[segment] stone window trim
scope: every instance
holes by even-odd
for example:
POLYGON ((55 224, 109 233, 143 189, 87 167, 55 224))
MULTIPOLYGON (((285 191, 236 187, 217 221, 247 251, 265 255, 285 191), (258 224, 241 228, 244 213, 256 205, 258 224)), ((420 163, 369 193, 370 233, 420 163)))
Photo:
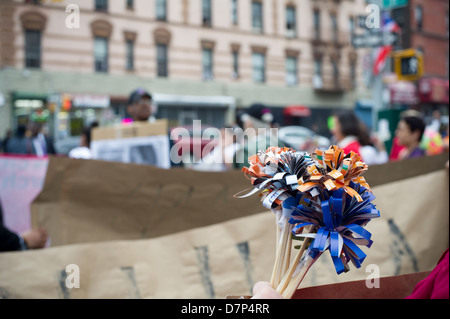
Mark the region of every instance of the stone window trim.
POLYGON ((126 31, 126 30, 123 32, 125 41, 131 41, 135 42, 137 37, 137 33, 132 31, 126 31))
POLYGON ((110 38, 112 31, 113 27, 111 23, 105 20, 96 20, 91 23, 91 27, 92 31, 94 37, 99 37, 110 38))
POLYGON ((200 42, 202 49, 209 49, 213 50, 215 47, 215 42, 211 40, 201 40, 200 42))
POLYGON ((158 28, 153 31, 154 41, 155 43, 160 44, 169 45, 171 41, 171 33, 167 30, 163 28, 158 28))
POLYGON ((37 11, 28 11, 23 13, 20 17, 21 22, 23 30, 30 30, 43 31, 45 28, 47 21, 47 17, 43 14, 37 11))
POLYGON ((241 46, 240 44, 236 43, 231 43, 230 46, 231 52, 240 52, 241 46))
POLYGON ((314 59, 317 60, 322 60, 325 54, 324 49, 323 47, 314 47, 312 54, 314 59))
POLYGON ((358 58, 358 55, 356 51, 350 51, 348 54, 348 60, 352 63, 353 63, 357 62, 358 58))
POLYGON ((255 45, 251 45, 251 49, 252 53, 257 53, 266 54, 268 49, 266 46, 255 45))
POLYGON ((335 62, 339 62, 341 58, 341 52, 338 50, 328 50, 328 54, 331 61, 335 62))
POLYGON ((301 52, 300 50, 293 49, 287 48, 286 47, 285 52, 286 57, 293 57, 298 58, 300 56, 301 52))

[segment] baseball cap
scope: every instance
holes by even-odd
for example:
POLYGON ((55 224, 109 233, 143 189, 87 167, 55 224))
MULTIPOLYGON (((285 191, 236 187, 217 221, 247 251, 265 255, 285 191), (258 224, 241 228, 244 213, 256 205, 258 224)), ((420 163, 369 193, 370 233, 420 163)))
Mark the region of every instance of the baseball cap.
POLYGON ((133 104, 137 102, 143 98, 146 98, 152 100, 152 96, 149 92, 142 88, 139 88, 132 92, 129 97, 128 104, 129 105, 133 104))

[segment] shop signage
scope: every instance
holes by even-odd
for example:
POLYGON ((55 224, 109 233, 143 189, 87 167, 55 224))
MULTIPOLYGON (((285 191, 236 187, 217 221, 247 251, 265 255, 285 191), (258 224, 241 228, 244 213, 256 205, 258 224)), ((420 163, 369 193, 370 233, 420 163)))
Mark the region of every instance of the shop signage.
POLYGON ((79 94, 75 94, 77 95, 72 95, 72 103, 73 107, 82 108, 108 108, 110 105, 110 97, 106 95, 97 95, 79 94))
POLYGON ((448 80, 445 80, 437 78, 424 78, 420 80, 418 85, 419 89, 419 95, 421 102, 432 103, 438 103, 449 104, 449 84, 448 80))
POLYGON ((418 94, 416 86, 412 83, 407 81, 400 81, 389 84, 390 96, 391 104, 414 105, 419 102, 418 94))
POLYGON ((395 44, 398 38, 397 34, 389 32, 373 32, 366 34, 359 34, 353 35, 352 40, 352 44, 354 48, 372 48, 395 44))

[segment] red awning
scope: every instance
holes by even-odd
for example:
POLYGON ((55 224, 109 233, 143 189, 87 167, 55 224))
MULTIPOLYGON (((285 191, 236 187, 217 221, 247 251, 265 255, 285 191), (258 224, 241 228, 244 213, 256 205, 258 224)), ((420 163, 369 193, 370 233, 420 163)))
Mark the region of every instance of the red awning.
POLYGON ((449 81, 444 79, 436 78, 422 78, 419 82, 419 95, 421 102, 436 103, 440 103, 449 104, 449 81))
POLYGON ((288 106, 284 109, 283 113, 285 116, 300 117, 307 117, 311 116, 311 111, 309 107, 298 105, 294 105, 292 106, 288 106))

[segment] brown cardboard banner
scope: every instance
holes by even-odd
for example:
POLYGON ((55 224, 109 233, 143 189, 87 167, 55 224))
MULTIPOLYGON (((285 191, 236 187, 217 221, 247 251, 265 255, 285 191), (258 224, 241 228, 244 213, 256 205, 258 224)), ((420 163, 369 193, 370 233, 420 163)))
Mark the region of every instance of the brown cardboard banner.
MULTIPOLYGON (((152 238, 227 221, 237 218, 258 213, 264 210, 257 195, 244 199, 237 199, 232 196, 252 186, 241 171, 234 171, 223 173, 208 173, 177 169, 166 170, 147 166, 96 161, 90 161, 61 158, 50 158, 46 178, 42 192, 33 203, 31 208, 33 225, 47 228, 52 239, 52 246, 114 240, 152 238)), ((443 156, 429 157, 377 166, 371 166, 365 175, 366 179, 371 187, 443 169, 448 153, 443 156)))
MULTIPOLYGON (((60 246, 43 250, 0 254, 0 295, 5 298, 217 298, 225 298, 229 295, 249 295, 254 283, 261 280, 269 281, 274 260, 275 242, 275 218, 271 212, 263 212, 180 232, 173 231, 168 235, 152 239, 111 241, 60 246), (78 282, 79 288, 73 286, 78 282)), ((382 217, 372 221, 365 227, 371 232, 374 243, 370 249, 363 247, 368 256, 360 268, 337 276, 328 252, 321 256, 306 275, 301 288, 360 281, 358 289, 371 289, 361 284, 378 277, 384 278, 431 271, 449 244, 449 179, 448 172, 443 169, 373 187, 376 198, 375 203, 382 217)), ((108 232, 100 227, 100 221, 87 215, 67 215, 58 219, 49 214, 41 221, 50 227, 60 227, 58 235, 64 240, 69 239, 66 234, 72 234, 71 226, 88 236, 88 231, 108 232), (78 216, 84 217, 84 224, 95 223, 85 227, 78 216)), ((414 285, 410 280, 398 295, 389 294, 385 298, 402 298, 414 285)), ((40 206, 50 205, 50 197, 40 197, 40 206)), ((69 183, 59 190, 62 196, 74 186, 69 183)), ((64 179, 63 172, 56 171, 52 179, 64 179)), ((124 218, 117 221, 117 228, 128 221, 124 218)), ((381 280, 379 284, 383 287, 390 280, 381 280)), ((80 235, 73 238, 81 242, 85 239, 80 235)), ((124 231, 122 237, 135 235, 124 231)), ((174 214, 169 220, 175 221, 178 215, 174 214)), ((93 203, 97 207, 102 207, 101 202, 93 203)), ((360 295, 370 297, 369 292, 360 295)), ((69 205, 61 209, 70 209, 69 205)))
POLYGON ((32 221, 34 225, 46 228, 50 234, 52 246, 101 241, 130 239, 153 238, 186 230, 218 223, 252 214, 259 213, 263 210, 257 196, 246 199, 235 199, 233 195, 251 186, 249 181, 240 172, 222 173, 202 173, 180 169, 164 170, 148 166, 94 161, 77 160, 61 158, 51 158, 49 164, 46 178, 42 192, 32 205, 32 221))
POLYGON ((94 141, 116 139, 129 138, 150 136, 163 135, 167 135, 168 131, 168 121, 164 119, 162 120, 158 120, 153 123, 139 122, 134 122, 126 124, 122 124, 113 126, 99 127, 93 128, 92 133, 92 140, 94 141))

